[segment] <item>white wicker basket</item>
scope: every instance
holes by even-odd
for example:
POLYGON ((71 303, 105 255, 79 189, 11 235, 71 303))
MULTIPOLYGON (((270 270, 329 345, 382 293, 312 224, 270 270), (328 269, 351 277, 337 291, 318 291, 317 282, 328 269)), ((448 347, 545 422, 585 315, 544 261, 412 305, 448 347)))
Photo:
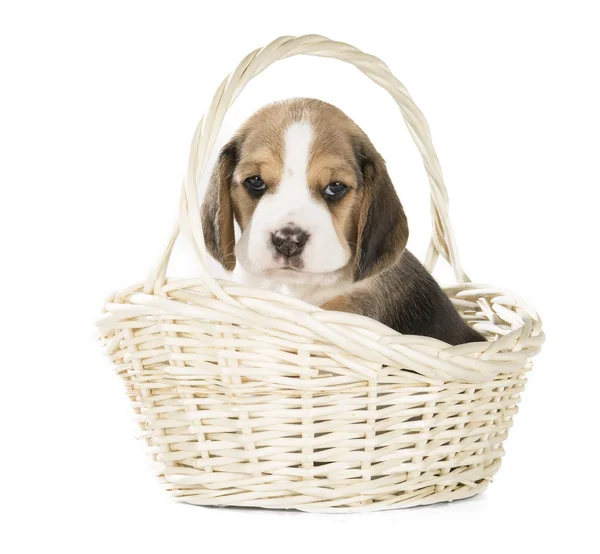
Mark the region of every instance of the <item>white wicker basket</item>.
POLYGON ((544 342, 540 319, 528 304, 510 292, 471 283, 461 268, 449 220, 447 194, 426 121, 407 92, 382 61, 351 46, 314 35, 282 38, 248 55, 220 85, 193 138, 181 204, 180 221, 159 264, 147 281, 114 295, 98 325, 108 354, 124 381, 164 484, 177 499, 193 504, 247 506, 329 512, 388 509, 460 499, 482 492, 499 468, 503 444, 517 407, 532 357, 544 342), (434 234, 424 263, 432 271, 439 254, 452 265, 458 284, 445 289, 464 319, 487 337, 488 341, 452 346, 431 338, 402 335, 373 320, 353 314, 329 312, 284 295, 214 279, 207 271, 197 187, 226 112, 248 81, 277 60, 301 54, 335 58, 352 64, 393 96, 423 158, 431 189, 434 234), (167 265, 180 228, 194 245, 202 264, 197 279, 166 279, 167 265))

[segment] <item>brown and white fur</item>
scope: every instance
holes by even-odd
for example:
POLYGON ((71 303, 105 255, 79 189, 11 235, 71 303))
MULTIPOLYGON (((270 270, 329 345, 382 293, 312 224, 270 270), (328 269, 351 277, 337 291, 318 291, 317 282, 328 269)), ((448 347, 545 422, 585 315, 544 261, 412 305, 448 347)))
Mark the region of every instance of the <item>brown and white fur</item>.
POLYGON ((377 320, 402 333, 430 336, 452 344, 483 340, 478 333, 465 324, 435 280, 406 248, 408 233, 407 220, 382 158, 363 131, 338 108, 316 99, 293 99, 266 106, 253 115, 222 150, 210 181, 202 207, 202 221, 206 245, 210 253, 228 271, 233 271, 235 281, 287 293, 328 309, 362 314, 377 320), (239 225, 241 236, 236 243, 234 221, 239 225))

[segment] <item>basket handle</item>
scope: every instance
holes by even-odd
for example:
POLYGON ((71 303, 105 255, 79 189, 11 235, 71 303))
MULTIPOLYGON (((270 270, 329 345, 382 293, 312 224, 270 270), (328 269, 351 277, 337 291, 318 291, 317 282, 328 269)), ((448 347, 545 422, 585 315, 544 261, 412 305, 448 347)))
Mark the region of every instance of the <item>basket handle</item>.
POLYGON ((422 157, 430 187, 432 218, 432 236, 424 264, 432 272, 440 254, 451 266, 458 282, 470 281, 461 266, 448 212, 448 198, 438 158, 434 149, 428 124, 402 83, 395 78, 386 64, 379 59, 345 43, 333 41, 320 35, 306 35, 298 37, 283 36, 275 40, 263 48, 255 50, 245 57, 233 72, 225 78, 216 91, 209 109, 196 128, 191 145, 187 171, 182 190, 179 219, 164 253, 146 282, 146 292, 160 289, 166 278, 166 271, 173 247, 180 230, 187 235, 194 247, 200 262, 200 277, 216 296, 228 302, 235 302, 218 284, 208 271, 198 196, 198 183, 205 169, 226 112, 249 81, 276 61, 301 54, 332 58, 354 65, 374 82, 386 90, 395 100, 411 135, 422 157))

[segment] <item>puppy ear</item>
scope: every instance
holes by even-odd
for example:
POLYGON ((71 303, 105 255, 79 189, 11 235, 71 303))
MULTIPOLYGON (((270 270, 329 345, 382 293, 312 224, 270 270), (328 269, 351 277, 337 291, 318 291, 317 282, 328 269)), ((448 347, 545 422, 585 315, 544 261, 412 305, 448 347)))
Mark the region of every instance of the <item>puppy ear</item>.
POLYGON ((201 217, 205 244, 210 254, 228 271, 232 271, 236 265, 236 260, 234 252, 235 241, 234 220, 230 193, 232 184, 234 170, 237 162, 238 150, 236 142, 232 141, 223 148, 220 153, 205 194, 201 210, 201 217))
POLYGON ((363 138, 355 144, 355 153, 359 169, 359 184, 362 180, 363 194, 357 229, 357 249, 354 268, 354 280, 359 281, 382 271, 396 262, 405 249, 409 233, 406 216, 387 171, 384 159, 367 139, 363 138))

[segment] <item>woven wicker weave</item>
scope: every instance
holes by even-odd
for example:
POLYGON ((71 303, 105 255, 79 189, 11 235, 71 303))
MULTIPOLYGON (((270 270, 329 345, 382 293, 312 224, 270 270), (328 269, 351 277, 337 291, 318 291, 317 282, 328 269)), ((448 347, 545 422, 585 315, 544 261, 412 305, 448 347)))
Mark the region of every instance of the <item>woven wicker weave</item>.
POLYGON ((300 37, 283 37, 248 55, 218 89, 194 136, 182 196, 180 220, 158 265, 146 282, 115 294, 98 324, 106 351, 123 379, 164 483, 176 498, 194 504, 293 508, 309 511, 357 511, 412 506, 468 497, 483 491, 499 467, 505 439, 526 381, 524 376, 543 341, 541 322, 535 311, 513 293, 471 283, 461 268, 448 216, 447 194, 425 119, 404 88, 382 61, 343 43, 313 35, 300 37), (226 111, 250 79, 277 60, 300 54, 330 57, 351 63, 394 97, 423 158, 431 189, 434 234, 424 263, 432 271, 439 254, 452 265, 458 285, 445 289, 464 319, 485 335, 489 342, 452 346, 431 338, 402 335, 374 321, 358 315, 325 311, 285 295, 213 279, 206 268, 197 187, 226 111), (198 279, 166 279, 166 268, 180 228, 190 239, 202 263, 198 279))

